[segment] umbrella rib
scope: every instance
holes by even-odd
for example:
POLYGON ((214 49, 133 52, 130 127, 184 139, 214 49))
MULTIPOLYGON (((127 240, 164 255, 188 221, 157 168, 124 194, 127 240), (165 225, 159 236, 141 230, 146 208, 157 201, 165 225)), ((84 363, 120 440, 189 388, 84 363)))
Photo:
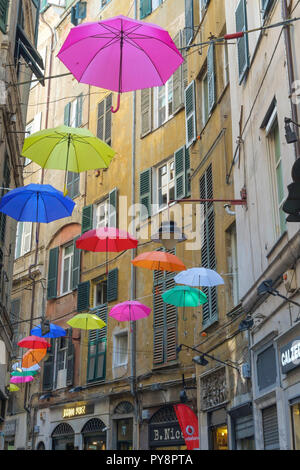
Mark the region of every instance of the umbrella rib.
POLYGON ((75 145, 72 137, 71 140, 74 150, 76 158, 77 168, 77 173, 80 173, 79 166, 78 157, 75 145))
POLYGON ((36 140, 29 145, 26 149, 26 151, 34 145, 38 143, 39 142, 44 138, 52 138, 59 139, 56 137, 51 136, 53 137, 48 136, 50 137, 46 136, 41 136, 41 138, 36 141, 36 140))
POLYGON ((46 206, 43 196, 43 195, 41 191, 40 195, 44 205, 46 220, 48 221, 45 223, 49 223, 48 216, 46 208, 46 206))
POLYGON ((165 46, 172 50, 175 53, 181 57, 182 57, 181 53, 179 52, 177 48, 176 49, 176 50, 164 41, 156 37, 154 37, 146 35, 140 34, 140 37, 138 38, 129 38, 132 39, 146 39, 155 40, 160 42, 165 46))
POLYGON ((165 83, 158 70, 156 65, 153 61, 149 55, 141 46, 137 44, 132 40, 131 41, 133 42, 131 42, 127 39, 129 38, 125 39, 126 42, 134 47, 135 47, 143 52, 148 58, 151 62, 156 71, 159 76, 159 77, 163 84, 165 83))
POLYGON ((20 218, 16 219, 20 221, 20 219, 27 204, 29 200, 32 196, 33 192, 30 192, 29 196, 25 202, 23 206, 19 215, 19 217, 20 218))

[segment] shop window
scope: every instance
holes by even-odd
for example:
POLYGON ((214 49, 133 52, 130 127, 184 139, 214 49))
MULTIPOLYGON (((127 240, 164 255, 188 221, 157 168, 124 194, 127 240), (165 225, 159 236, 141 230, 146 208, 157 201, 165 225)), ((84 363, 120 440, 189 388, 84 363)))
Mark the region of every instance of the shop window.
POLYGON ((133 448, 133 420, 132 418, 129 418, 125 419, 117 420, 117 450, 132 450, 133 448))
POLYGON ((106 427, 102 420, 98 418, 92 418, 85 424, 81 432, 83 436, 84 446, 84 450, 106 450, 106 427))
POLYGON ((259 392, 270 387, 276 383, 277 378, 277 374, 276 357, 275 349, 272 345, 266 349, 262 352, 257 355, 256 366, 257 364, 257 377, 259 392))
POLYGON ((52 441, 52 450, 74 450, 74 436, 75 436, 73 428, 67 423, 60 423, 54 430, 51 435, 52 441))
POLYGON ((293 405, 292 404, 291 409, 292 422, 293 434, 293 449, 296 450, 300 450, 300 403, 297 403, 293 405))
POLYGON ((209 434, 210 450, 228 450, 228 434, 227 421, 226 410, 224 408, 211 412, 208 417, 209 421, 209 434))

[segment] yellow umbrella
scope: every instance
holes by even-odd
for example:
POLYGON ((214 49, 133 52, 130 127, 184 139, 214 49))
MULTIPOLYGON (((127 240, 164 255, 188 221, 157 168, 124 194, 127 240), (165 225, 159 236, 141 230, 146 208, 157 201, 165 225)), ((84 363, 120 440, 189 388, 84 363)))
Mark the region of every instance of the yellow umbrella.
POLYGON ((67 320, 67 324, 68 324, 74 328, 77 328, 85 330, 89 330, 100 329, 106 326, 106 323, 97 316, 97 315, 85 313, 81 313, 76 315, 68 321, 67 320))
POLYGON ((8 387, 10 392, 17 391, 21 390, 20 389, 17 385, 11 383, 8 387))

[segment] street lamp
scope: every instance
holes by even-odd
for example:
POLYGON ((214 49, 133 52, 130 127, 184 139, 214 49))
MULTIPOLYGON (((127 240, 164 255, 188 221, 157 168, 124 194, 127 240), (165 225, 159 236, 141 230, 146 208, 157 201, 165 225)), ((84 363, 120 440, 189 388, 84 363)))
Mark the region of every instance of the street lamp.
POLYGON ((273 281, 271 279, 263 281, 258 287, 257 290, 258 295, 263 295, 267 293, 274 296, 278 296, 284 299, 288 302, 300 307, 300 304, 294 301, 283 295, 277 290, 273 287, 272 288, 273 281))
POLYGON ((204 355, 200 355, 202 356, 196 356, 191 360, 197 364, 202 366, 206 366, 208 363, 209 362, 205 359, 204 355))
POLYGON ((286 135, 285 135, 287 143, 289 144, 294 143, 298 141, 298 138, 296 132, 291 129, 291 122, 299 127, 300 127, 300 126, 289 118, 285 118, 284 123, 285 121, 285 129, 286 135))
POLYGON ((216 358, 213 356, 207 353, 203 353, 203 352, 193 347, 184 344, 180 344, 176 349, 177 353, 181 352, 182 351, 182 347, 186 347, 188 349, 192 350, 201 354, 201 356, 197 356, 193 358, 193 362, 194 362, 202 366, 208 365, 208 361, 204 358, 206 357, 222 364, 231 367, 235 369, 240 373, 240 371, 238 367, 233 366, 233 365, 216 358))

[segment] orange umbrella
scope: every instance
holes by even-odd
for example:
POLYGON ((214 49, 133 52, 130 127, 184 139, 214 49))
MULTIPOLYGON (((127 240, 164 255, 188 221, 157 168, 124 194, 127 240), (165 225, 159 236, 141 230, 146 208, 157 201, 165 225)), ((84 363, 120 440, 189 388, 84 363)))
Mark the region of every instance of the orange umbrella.
POLYGON ((31 349, 27 351, 24 355, 22 359, 22 368, 28 368, 36 364, 42 360, 46 355, 47 351, 47 348, 43 349, 31 349))
POLYGON ((151 252, 146 252, 139 255, 133 260, 131 261, 133 265, 139 267, 143 267, 152 270, 156 270, 173 272, 186 270, 186 268, 179 258, 174 255, 165 252, 157 251, 151 252))

